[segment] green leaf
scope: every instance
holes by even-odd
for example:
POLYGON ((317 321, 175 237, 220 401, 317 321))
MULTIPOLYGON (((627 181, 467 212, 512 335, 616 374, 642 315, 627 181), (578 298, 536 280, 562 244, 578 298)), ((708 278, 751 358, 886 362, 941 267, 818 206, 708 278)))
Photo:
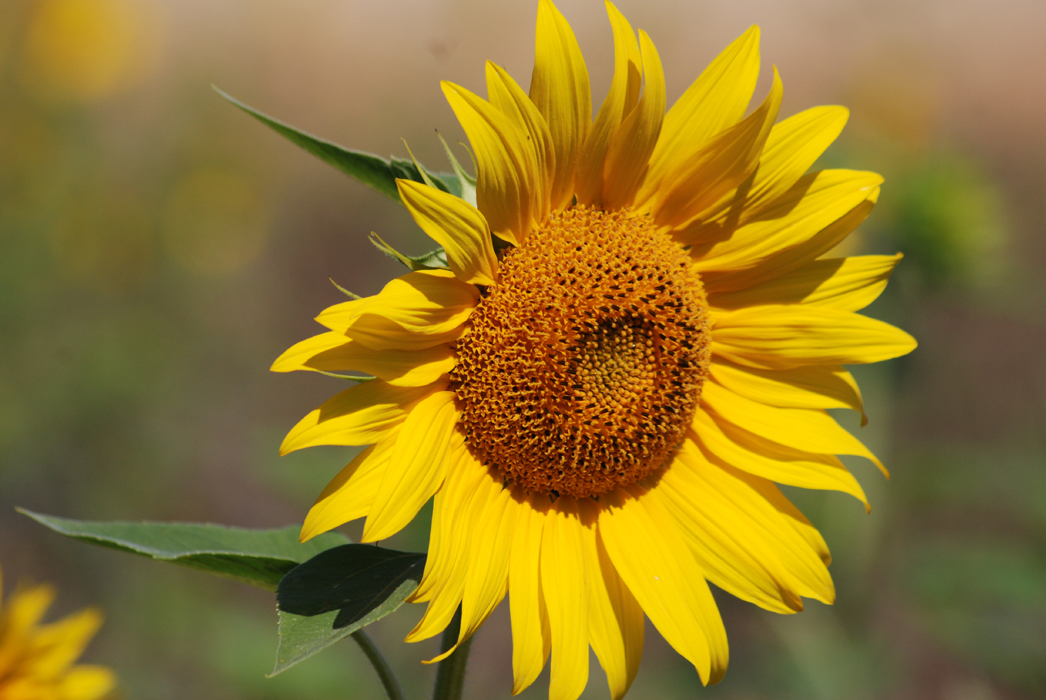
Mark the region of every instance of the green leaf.
POLYGON ((299 526, 262 530, 227 527, 218 525, 145 522, 136 523, 122 522, 78 521, 35 513, 19 508, 24 514, 58 533, 79 540, 228 577, 273 591, 287 572, 325 550, 345 543, 348 539, 336 533, 326 533, 303 544, 299 542, 299 526))
MULTIPOLYGON (((300 147, 348 175, 396 201, 401 203, 395 181, 398 177, 424 183, 425 179, 418 168, 412 161, 394 158, 386 160, 374 154, 347 149, 339 145, 295 128, 263 113, 241 102, 218 88, 212 87, 220 96, 300 147)), ((461 187, 455 174, 429 174, 436 187, 461 197, 461 187)))
POLYGON ((370 242, 377 248, 388 256, 398 261, 413 271, 440 269, 449 269, 444 249, 440 246, 434 250, 419 256, 409 256, 398 252, 373 231, 370 235, 370 242))
POLYGON ((398 609, 419 584, 426 558, 425 554, 409 553, 380 548, 372 545, 348 544, 325 551, 289 572, 280 583, 277 592, 279 612, 279 642, 276 665, 270 675, 275 675, 398 609))

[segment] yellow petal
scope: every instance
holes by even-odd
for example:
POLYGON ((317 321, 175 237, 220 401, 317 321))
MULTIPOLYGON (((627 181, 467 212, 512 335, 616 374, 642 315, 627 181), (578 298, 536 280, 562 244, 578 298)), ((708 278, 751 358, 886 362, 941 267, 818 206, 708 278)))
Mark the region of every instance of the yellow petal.
POLYGON ((495 254, 488 224, 481 212, 463 199, 429 186, 408 180, 398 179, 397 184, 400 197, 418 225, 431 238, 444 248, 449 266, 459 280, 472 284, 491 285, 497 280, 498 261, 495 254))
POLYGON ((480 297, 476 286, 458 281, 449 270, 425 270, 408 273, 392 280, 376 295, 339 304, 325 310, 315 319, 330 330, 344 333, 355 325, 363 314, 380 314, 409 330, 423 333, 428 326, 435 326, 437 330, 459 325, 466 319, 480 297))
POLYGON ((607 209, 618 209, 631 205, 647 167, 649 159, 660 133, 666 101, 663 69, 656 48, 646 33, 640 29, 639 34, 645 86, 638 104, 624 120, 612 138, 607 151, 604 169, 604 181, 603 202, 607 209))
POLYGON ((803 609, 802 600, 791 577, 777 558, 764 533, 710 485, 703 482, 687 467, 679 462, 684 458, 682 449, 657 483, 656 492, 667 511, 671 513, 705 576, 718 587, 737 597, 779 614, 790 614, 803 609))
POLYGON ((711 333, 713 353, 738 364, 765 369, 785 369, 810 364, 836 365, 873 363, 905 355, 914 349, 918 343, 909 334, 886 323, 854 313, 816 307, 792 306, 762 306, 747 308, 719 316, 711 333))
POLYGON ((488 96, 490 103, 508 117, 526 137, 525 145, 536 166, 536 178, 533 183, 532 203, 534 207, 533 216, 536 222, 543 222, 548 216, 551 190, 555 173, 555 151, 549 128, 544 118, 524 91, 504 69, 488 61, 486 65, 488 96))
POLYGON ((636 200, 643 203, 659 188, 666 173, 680 164, 691 159, 715 135, 741 120, 754 91, 759 71, 759 27, 753 26, 732 43, 708 66, 666 114, 662 131, 650 160, 649 172, 636 200))
POLYGON ((375 376, 395 386, 419 386, 432 383, 453 369, 457 360, 451 345, 439 345, 417 351, 403 350, 374 350, 340 333, 331 331, 297 343, 281 355, 273 364, 270 371, 281 372, 304 370, 337 372, 344 371, 355 371, 375 376))
POLYGON ((376 379, 353 386, 341 392, 307 415, 288 433, 280 447, 280 454, 284 455, 296 450, 319 445, 343 445, 347 446, 373 444, 406 419, 407 410, 412 403, 435 391, 442 391, 447 385, 446 379, 421 387, 396 387, 376 379))
POLYGON ((438 391, 427 396, 411 408, 401 428, 388 466, 366 521, 361 539, 364 543, 387 539, 407 525, 443 482, 447 467, 446 455, 457 418, 453 391, 438 391))
POLYGON ((437 554, 441 553, 444 558, 447 541, 444 532, 443 502, 446 498, 449 488, 448 483, 453 480, 455 473, 454 469, 457 463, 457 458, 463 443, 459 434, 451 437, 448 472, 440 489, 436 493, 433 499, 433 508, 430 523, 430 530, 428 554, 422 578, 418 586, 407 598, 408 602, 418 603, 431 600, 432 592, 440 587, 442 581, 446 578, 445 572, 442 578, 436 573, 437 554))
POLYGON ((733 192, 727 194, 708 210, 698 223, 679 234, 680 240, 690 244, 711 239, 725 226, 737 226, 759 218, 760 213, 778 198, 786 193, 815 162, 840 133, 848 118, 848 109, 836 106, 823 106, 809 109, 774 125, 768 137, 755 172, 733 192))
POLYGON ((610 89, 587 136, 581 151, 575 183, 576 194, 579 204, 601 205, 602 201, 606 156, 612 140, 622 122, 637 105, 642 79, 640 69, 642 58, 635 34, 627 20, 608 0, 606 6, 614 35, 615 57, 615 70, 610 89))
POLYGON ((738 470, 699 450, 692 443, 685 445, 672 469, 678 471, 679 483, 692 498, 695 493, 708 494, 707 498, 700 499, 699 505, 716 524, 734 535, 736 544, 729 548, 723 540, 717 543, 725 547, 719 552, 724 558, 739 557, 743 551, 753 555, 793 594, 814 598, 829 604, 834 601, 834 587, 824 562, 808 541, 797 532, 752 483, 759 479, 738 470))
POLYGON ((870 460, 885 472, 883 465, 863 444, 835 422, 833 418, 822 410, 792 409, 771 407, 744 398, 712 382, 706 382, 702 390, 701 398, 702 406, 723 420, 769 441, 804 452, 819 454, 841 454, 861 456, 870 460))
POLYGON ((93 665, 77 665, 69 670, 61 679, 59 683, 59 697, 63 700, 100 700, 109 696, 116 686, 116 677, 111 669, 93 665))
POLYGON ((399 432, 393 431, 379 442, 363 450, 326 486, 308 513, 299 538, 303 542, 350 521, 364 517, 369 513, 389 463, 399 432))
POLYGON ((510 553, 509 574, 510 605, 513 657, 513 682, 512 695, 516 695, 531 685, 541 672, 549 656, 551 640, 547 608, 542 592, 539 574, 540 551, 545 515, 549 505, 547 497, 532 495, 529 502, 523 504, 510 553))
POLYGON ((794 449, 769 441, 724 420, 716 421, 716 416, 698 408, 692 425, 696 440, 704 450, 719 457, 724 462, 739 469, 776 482, 803 488, 841 491, 852 495, 868 507, 868 502, 862 488, 853 476, 834 455, 812 453, 794 449))
POLYGON ((592 111, 589 78, 583 57, 575 37, 567 21, 549 0, 539 0, 536 35, 535 63, 530 88, 530 97, 548 125, 555 152, 555 170, 550 204, 553 211, 568 207, 574 194, 574 180, 580 152, 590 124, 592 111))
POLYGON ((433 590, 439 588, 447 578, 450 570, 446 561, 456 558, 462 538, 456 537, 458 521, 453 520, 455 513, 466 511, 484 471, 467 451, 463 435, 457 430, 452 436, 446 477, 443 485, 434 498, 429 553, 421 582, 409 599, 413 602, 421 602, 431 599, 433 590))
POLYGON ((12 667, 20 663, 36 626, 53 600, 55 593, 50 586, 43 585, 25 589, 16 589, 15 593, 0 609, 0 633, 4 642, 0 645, 0 678, 5 678, 12 667))
POLYGON ((461 643, 473 635, 505 596, 508 588, 510 549, 520 511, 519 503, 513 499, 511 490, 489 477, 482 485, 489 493, 484 511, 478 517, 478 528, 474 531, 461 605, 461 619, 458 640, 453 646, 427 663, 440 662, 454 652, 461 643))
POLYGON ((880 191, 880 187, 875 187, 869 193, 867 198, 839 219, 807 239, 780 250, 753 266, 743 270, 720 272, 708 272, 702 275, 706 290, 711 294, 745 289, 768 280, 776 278, 815 260, 841 243, 866 219, 876 204, 880 191))
MULTIPOLYGON (((457 340, 465 331, 464 324, 478 301, 479 293, 475 286, 456 279, 451 271, 436 270, 413 272, 390 281, 378 295, 365 299, 368 303, 359 309, 357 317, 346 328, 332 328, 375 350, 420 350, 457 340)), ((316 320, 329 327, 322 313, 316 320)))
POLYGON ((865 201, 872 190, 881 185, 882 177, 875 173, 844 170, 824 170, 804 176, 787 192, 776 200, 759 217, 732 231, 724 229, 724 236, 692 246, 690 253, 697 271, 737 271, 754 267, 771 256, 787 248, 803 243, 865 201))
POLYGON ((588 678, 588 638, 586 625, 588 616, 587 574, 583 556, 584 548, 577 504, 571 497, 559 497, 545 518, 541 548, 540 576, 550 624, 551 650, 551 668, 549 700, 575 700, 584 689, 588 678))
POLYGON ((820 533, 798 509, 784 496, 776 485, 770 481, 750 474, 739 473, 737 476, 759 493, 782 516, 784 521, 803 538, 818 555, 825 566, 830 565, 832 560, 828 547, 820 533))
POLYGON ((332 331, 317 335, 297 343, 280 355, 269 369, 274 372, 288 372, 307 369, 330 371, 353 369, 348 366, 333 368, 326 366, 331 363, 326 354, 337 349, 346 344, 354 342, 343 334, 332 331), (315 365, 325 365, 323 366, 309 366, 310 361, 315 365), (317 357, 325 358, 316 362, 317 357))
POLYGON ((618 687, 623 686, 627 692, 638 672, 643 654, 645 618, 643 610, 639 603, 629 590, 614 566, 601 537, 597 539, 597 550, 604 582, 623 636, 625 648, 625 674, 624 683, 617 682, 618 687))
POLYGON ((43 678, 54 678, 66 671, 82 654, 88 643, 94 636, 102 623, 103 617, 101 611, 95 608, 89 608, 68 616, 59 621, 40 627, 32 637, 33 652, 26 658, 21 667, 23 673, 43 678))
POLYGON ((769 405, 785 408, 850 408, 863 414, 863 404, 859 389, 851 374, 840 366, 824 365, 811 365, 779 370, 766 370, 732 364, 718 358, 710 365, 710 372, 715 381, 743 397, 769 405))
POLYGON ((775 68, 772 87, 766 99, 753 113, 739 123, 716 136, 690 159, 679 163, 668 172, 652 198, 651 204, 655 222, 660 226, 672 229, 680 229, 688 225, 704 213, 712 205, 747 179, 757 166, 759 157, 779 109, 782 95, 781 81, 775 68))
POLYGON ((642 655, 644 618, 641 607, 620 579, 597 535, 598 504, 590 500, 580 502, 583 525, 582 530, 588 593, 588 639, 607 676, 612 699, 618 700, 624 696, 634 679, 642 655))
POLYGON ((492 491, 482 486, 490 479, 489 470, 478 463, 465 448, 462 440, 456 437, 454 452, 444 487, 437 492, 434 504, 433 518, 440 518, 438 547, 435 552, 430 548, 425 571, 419 587, 409 600, 416 601, 430 600, 429 605, 423 617, 407 637, 405 641, 414 642, 429 638, 442 632, 451 621, 462 599, 473 537, 492 491))
POLYGON ((503 239, 515 245, 521 245, 532 228, 538 205, 539 166, 526 140, 526 134, 498 109, 464 88, 445 81, 441 84, 446 98, 472 145, 478 167, 477 202, 493 232, 503 239))
POLYGON ((512 491, 490 478, 487 482, 489 489, 497 492, 492 494, 480 520, 480 528, 473 534, 475 540, 472 546, 462 605, 462 619, 459 643, 470 637, 494 610, 507 592, 510 552, 516 525, 522 509, 512 495, 512 491))
POLYGON ((37 625, 53 601, 55 594, 54 589, 46 584, 26 589, 17 589, 13 595, 0 610, 0 621, 5 632, 13 637, 20 636, 37 625))
POLYGON ((867 306, 877 298, 885 288, 892 271, 901 258, 901 253, 892 256, 876 255, 823 259, 814 261, 774 279, 767 280, 744 290, 709 295, 709 304, 721 309, 737 309, 749 306, 776 304, 802 304, 810 306, 822 306, 843 311, 857 311, 867 306))
POLYGON ((343 333, 356 319, 370 301, 371 297, 359 298, 337 304, 324 310, 315 320, 330 330, 343 333))
POLYGON ((672 517, 650 493, 636 487, 626 495, 616 491, 602 496, 600 502, 599 534, 614 567, 656 628, 675 650, 693 664, 705 684, 719 682, 726 670, 728 651, 725 630, 704 577, 672 517))

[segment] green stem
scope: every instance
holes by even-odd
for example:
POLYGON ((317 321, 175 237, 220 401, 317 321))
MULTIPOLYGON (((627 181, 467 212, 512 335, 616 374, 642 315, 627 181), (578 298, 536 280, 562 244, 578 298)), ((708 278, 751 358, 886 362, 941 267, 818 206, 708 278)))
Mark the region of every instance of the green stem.
MULTIPOLYGON (((462 694, 471 639, 471 637, 458 645, 454 653, 439 663, 434 694, 434 700, 460 700, 462 694)), ((459 635, 461 610, 460 606, 454 618, 443 634, 441 644, 441 653, 445 652, 454 646, 459 635)))
POLYGON ((350 635, 359 645, 376 671, 383 685, 389 700, 405 700, 405 697, 390 667, 376 646, 366 633, 362 629, 355 632, 350 635))

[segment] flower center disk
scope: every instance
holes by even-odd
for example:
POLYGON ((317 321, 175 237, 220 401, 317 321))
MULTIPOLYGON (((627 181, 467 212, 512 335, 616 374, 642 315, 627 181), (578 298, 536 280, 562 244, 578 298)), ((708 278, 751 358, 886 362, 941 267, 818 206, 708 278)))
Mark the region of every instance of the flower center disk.
POLYGON ((525 244, 508 252, 501 263, 499 283, 486 289, 470 320, 471 330, 456 344, 459 360, 451 376, 462 414, 459 426, 473 455, 509 483, 528 492, 584 498, 637 482, 667 462, 684 437, 696 409, 709 361, 706 299, 700 280, 679 244, 650 226, 646 217, 576 207, 553 215, 544 228, 531 234, 525 244))

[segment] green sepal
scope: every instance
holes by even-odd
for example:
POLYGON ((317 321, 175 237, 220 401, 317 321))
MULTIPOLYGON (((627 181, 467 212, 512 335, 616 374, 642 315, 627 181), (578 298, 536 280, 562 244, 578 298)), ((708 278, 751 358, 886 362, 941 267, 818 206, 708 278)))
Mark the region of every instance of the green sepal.
MULTIPOLYGON (((295 128, 263 113, 239 101, 215 86, 211 86, 220 96, 300 147, 348 175, 402 204, 395 182, 397 178, 425 182, 420 169, 410 160, 394 158, 386 160, 374 154, 347 149, 339 145, 295 128)), ((457 176, 452 173, 427 173, 437 188, 461 197, 461 186, 457 176)))
POLYGON ((471 176, 466 172, 452 152, 449 146, 441 134, 437 130, 437 134, 444 149, 446 155, 452 166, 453 172, 457 179, 461 192, 457 195, 475 207, 477 204, 476 192, 477 182, 476 178, 471 176))
POLYGON ((290 571, 280 583, 277 592, 279 615, 279 643, 276 663, 270 678, 399 608, 417 587, 423 574, 426 554, 400 552, 370 545, 348 544, 325 551, 290 571))
POLYGON ((340 285, 334 281, 332 277, 327 278, 335 288, 351 299, 355 300, 359 300, 363 298, 363 297, 348 290, 340 285))
POLYGON ((193 524, 146 522, 80 521, 44 515, 19 508, 23 514, 58 533, 82 541, 188 567, 233 579, 273 591, 284 575, 303 562, 310 560, 323 551, 346 543, 348 538, 336 533, 326 533, 303 544, 299 542, 300 526, 261 530, 229 527, 211 524, 193 524))
POLYGON ((362 383, 370 381, 377 377, 366 375, 348 375, 326 371, 313 369, 314 372, 334 378, 362 383))
POLYGON ((370 235, 370 242, 377 248, 389 257, 398 261, 413 271, 443 269, 449 269, 444 249, 440 247, 420 256, 408 256, 394 249, 373 231, 370 235))

